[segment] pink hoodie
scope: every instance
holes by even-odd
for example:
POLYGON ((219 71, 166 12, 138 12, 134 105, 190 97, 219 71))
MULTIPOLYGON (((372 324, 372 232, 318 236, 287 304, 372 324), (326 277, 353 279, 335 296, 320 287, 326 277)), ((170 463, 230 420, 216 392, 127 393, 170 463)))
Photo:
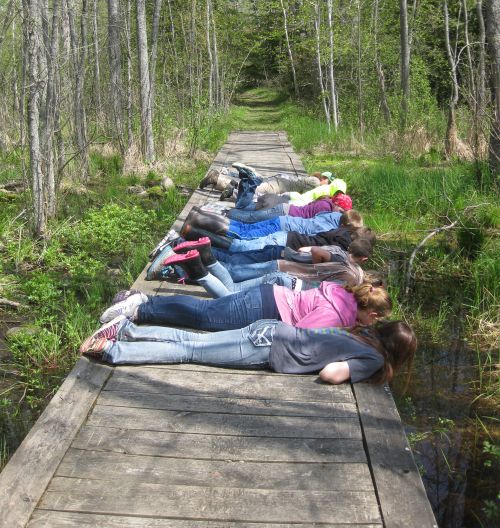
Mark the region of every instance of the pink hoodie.
POLYGON ((324 281, 318 288, 296 292, 282 286, 274 286, 273 291, 279 313, 283 322, 301 328, 345 327, 354 325, 357 318, 357 304, 353 294, 347 291, 341 286, 333 282, 324 281))

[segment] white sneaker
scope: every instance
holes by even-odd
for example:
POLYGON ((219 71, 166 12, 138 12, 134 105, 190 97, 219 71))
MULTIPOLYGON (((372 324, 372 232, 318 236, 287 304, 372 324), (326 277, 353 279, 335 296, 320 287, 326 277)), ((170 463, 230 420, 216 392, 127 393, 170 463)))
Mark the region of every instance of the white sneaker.
POLYGON ((239 169, 245 169, 254 173, 255 174, 256 174, 256 170, 252 167, 240 162, 236 162, 232 164, 232 167, 239 169))
POLYGON ((138 306, 148 301, 148 297, 142 293, 138 293, 132 295, 124 300, 111 306, 106 310, 103 313, 99 319, 101 323, 106 323, 121 315, 122 315, 130 319, 133 317, 138 306))

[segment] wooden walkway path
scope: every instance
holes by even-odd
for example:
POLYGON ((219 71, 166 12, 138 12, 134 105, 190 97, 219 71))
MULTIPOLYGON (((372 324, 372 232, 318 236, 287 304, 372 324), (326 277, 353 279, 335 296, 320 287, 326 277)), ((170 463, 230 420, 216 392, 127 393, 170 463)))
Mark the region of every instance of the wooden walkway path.
MULTIPOLYGON (((320 383, 316 376, 291 376, 259 371, 227 370, 192 365, 128 367, 114 368, 81 358, 0 476, 0 526, 39 528, 87 527, 104 528, 249 528, 362 527, 421 528, 437 526, 406 439, 389 389, 366 384, 333 386, 320 383)), ((302 165, 282 133, 234 133, 211 165, 217 167, 238 160, 253 164, 264 176, 279 171, 303 173, 302 165)), ((144 282, 144 272, 133 285, 153 294, 170 294, 180 290, 178 285, 144 282)), ((217 196, 209 191, 195 191, 174 227, 179 227, 191 207, 217 196)), ((202 289, 192 286, 181 290, 202 295, 202 289)))

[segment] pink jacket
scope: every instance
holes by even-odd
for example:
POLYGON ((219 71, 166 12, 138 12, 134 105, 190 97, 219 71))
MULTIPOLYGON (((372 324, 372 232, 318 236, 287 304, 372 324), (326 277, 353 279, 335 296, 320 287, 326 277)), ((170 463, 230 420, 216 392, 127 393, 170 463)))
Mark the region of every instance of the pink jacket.
POLYGON ((357 318, 357 304, 353 294, 347 291, 341 286, 333 282, 324 281, 318 288, 296 292, 282 286, 274 286, 274 296, 282 321, 299 328, 313 328, 353 326, 357 318))

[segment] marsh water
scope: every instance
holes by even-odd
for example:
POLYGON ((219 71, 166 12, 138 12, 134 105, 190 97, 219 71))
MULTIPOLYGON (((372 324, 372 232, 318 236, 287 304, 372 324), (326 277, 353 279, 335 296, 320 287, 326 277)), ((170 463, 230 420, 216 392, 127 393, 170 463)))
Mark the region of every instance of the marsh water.
MULTIPOLYGON (((393 392, 430 500, 441 528, 486 528, 499 526, 498 509, 498 484, 499 456, 492 446, 498 445, 498 438, 494 437, 484 418, 493 415, 496 410, 487 408, 488 403, 477 399, 480 374, 477 367, 478 357, 459 337, 460 321, 458 316, 452 316, 443 324, 449 329, 448 338, 438 342, 421 336, 419 349, 410 386, 403 395, 403 380, 397 378, 393 386, 393 392)), ((2 339, 7 328, 19 322, 4 321, 0 326, 0 403, 1 407, 0 430, 4 443, 1 447, 2 454, 12 454, 37 418, 39 411, 30 409, 27 403, 23 388, 18 382, 16 372, 11 364, 2 339)))

